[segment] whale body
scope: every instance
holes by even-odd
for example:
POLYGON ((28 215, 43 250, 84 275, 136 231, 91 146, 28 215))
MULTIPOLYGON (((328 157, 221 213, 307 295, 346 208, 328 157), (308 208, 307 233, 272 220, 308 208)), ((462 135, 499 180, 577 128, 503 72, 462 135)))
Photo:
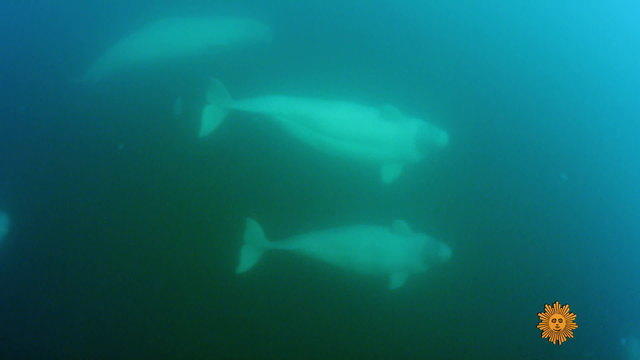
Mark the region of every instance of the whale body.
POLYGON ((92 64, 84 76, 84 81, 98 81, 122 70, 136 66, 158 63, 199 55, 211 50, 218 50, 234 45, 240 45, 249 43, 271 41, 271 31, 269 27, 259 22, 250 19, 238 18, 210 17, 165 18, 148 24, 139 30, 117 42, 92 64))
POLYGON ((287 251, 322 261, 359 274, 384 275, 389 276, 389 289, 396 289, 404 284, 409 275, 423 272, 433 266, 451 259, 451 250, 449 246, 426 235, 413 232, 404 221, 396 220, 390 228, 381 226, 361 225, 332 228, 300 235, 279 241, 268 241, 261 227, 254 219, 247 219, 243 245, 240 252, 240 259, 235 273, 243 273, 252 268, 266 251, 287 251))
POLYGON ((405 165, 418 162, 434 151, 447 145, 449 140, 448 133, 423 120, 406 116, 390 104, 378 108, 345 101, 329 100, 278 95, 274 95, 238 100, 233 100, 221 82, 213 78, 207 97, 207 104, 203 109, 201 116, 200 137, 207 136, 217 128, 230 111, 239 111, 261 115, 281 125, 290 135, 323 152, 344 158, 376 165, 380 167, 382 181, 389 184, 399 177, 405 165))

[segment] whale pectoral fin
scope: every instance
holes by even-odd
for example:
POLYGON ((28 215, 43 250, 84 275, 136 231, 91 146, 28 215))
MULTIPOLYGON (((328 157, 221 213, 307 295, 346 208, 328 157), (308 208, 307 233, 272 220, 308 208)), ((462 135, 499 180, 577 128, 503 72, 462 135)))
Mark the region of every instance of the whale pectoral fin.
POLYGON ((386 164, 381 167, 381 176, 383 183, 388 184, 394 181, 401 175, 403 168, 403 164, 386 164))
POLYGON ((405 221, 401 220, 396 220, 392 223, 392 227, 393 233, 400 235, 406 236, 410 236, 414 234, 410 227, 409 226, 405 221))
POLYGON ((199 134, 200 138, 204 137, 216 130, 229 113, 230 107, 233 101, 230 95, 222 82, 216 79, 211 79, 209 88, 206 95, 207 103, 203 109, 201 115, 201 120, 199 134))
POLYGON ((209 104, 203 108, 201 115, 201 120, 199 133, 198 137, 202 138, 208 135, 217 129, 222 122, 227 112, 223 109, 215 105, 209 104))
POLYGON ((383 119, 391 121, 400 121, 404 120, 404 117, 400 110, 398 109, 394 106, 389 104, 384 104, 380 109, 380 114, 383 119))
POLYGON ((409 275, 408 273, 404 272, 398 272, 390 274, 389 290, 393 290, 398 288, 404 285, 409 275))

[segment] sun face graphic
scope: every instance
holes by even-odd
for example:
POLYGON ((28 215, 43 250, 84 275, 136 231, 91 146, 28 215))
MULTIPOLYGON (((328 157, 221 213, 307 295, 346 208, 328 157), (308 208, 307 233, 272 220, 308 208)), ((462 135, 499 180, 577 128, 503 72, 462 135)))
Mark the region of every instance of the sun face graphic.
POLYGON ((557 301, 552 305, 545 305, 545 312, 536 314, 540 317, 540 322, 537 326, 538 329, 542 330, 541 338, 547 338, 552 343, 560 345, 569 338, 573 338, 573 330, 579 327, 575 322, 576 315, 570 312, 569 305, 561 306, 557 301))

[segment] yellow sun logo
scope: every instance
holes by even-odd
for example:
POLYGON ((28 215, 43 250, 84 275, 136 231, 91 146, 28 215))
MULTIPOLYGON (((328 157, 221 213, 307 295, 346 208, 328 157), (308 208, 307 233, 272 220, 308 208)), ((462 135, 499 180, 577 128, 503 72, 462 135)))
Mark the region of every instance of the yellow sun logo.
POLYGON ((547 338, 551 342, 560 345, 569 338, 573 338, 573 330, 579 327, 575 322, 576 315, 570 312, 569 305, 561 306, 557 301, 552 305, 545 305, 545 312, 537 314, 540 319, 540 323, 536 327, 542 331, 541 338, 547 338))

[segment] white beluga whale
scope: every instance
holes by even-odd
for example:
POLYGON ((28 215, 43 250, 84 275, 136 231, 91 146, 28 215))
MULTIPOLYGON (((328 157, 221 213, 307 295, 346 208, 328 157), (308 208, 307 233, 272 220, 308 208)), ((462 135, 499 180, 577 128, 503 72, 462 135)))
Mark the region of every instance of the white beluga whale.
POLYGON ((0 243, 4 238, 7 234, 8 234, 10 226, 10 220, 9 216, 6 212, 0 211, 0 243))
POLYGON ((262 115, 266 118, 279 124, 291 135, 304 143, 324 152, 344 158, 375 165, 380 167, 382 182, 391 183, 400 176, 405 165, 418 162, 436 150, 444 147, 450 142, 447 132, 423 120, 406 116, 392 106, 387 105, 377 108, 350 102, 279 95, 274 95, 238 100, 232 99, 225 87, 219 80, 213 78, 207 95, 207 103, 202 111, 199 136, 204 137, 213 132, 231 111, 238 111, 262 115))
POLYGON ((449 246, 426 235, 413 232, 404 221, 395 221, 391 227, 360 225, 334 228, 303 234, 279 241, 268 241, 262 228, 255 220, 248 218, 246 222, 243 245, 240 251, 240 259, 235 273, 243 273, 252 268, 266 251, 284 251, 296 253, 307 257, 323 261, 330 264, 356 273, 389 276, 389 290, 401 287, 410 275, 424 272, 431 267, 450 259, 452 251, 449 246))
POLYGON ((143 65, 155 64, 204 54, 212 50, 216 51, 233 46, 259 42, 268 42, 271 38, 271 29, 264 24, 250 19, 240 18, 210 17, 177 17, 164 19, 147 24, 137 31, 125 37, 117 42, 92 64, 85 74, 83 80, 88 81, 98 81, 125 69, 143 65))

